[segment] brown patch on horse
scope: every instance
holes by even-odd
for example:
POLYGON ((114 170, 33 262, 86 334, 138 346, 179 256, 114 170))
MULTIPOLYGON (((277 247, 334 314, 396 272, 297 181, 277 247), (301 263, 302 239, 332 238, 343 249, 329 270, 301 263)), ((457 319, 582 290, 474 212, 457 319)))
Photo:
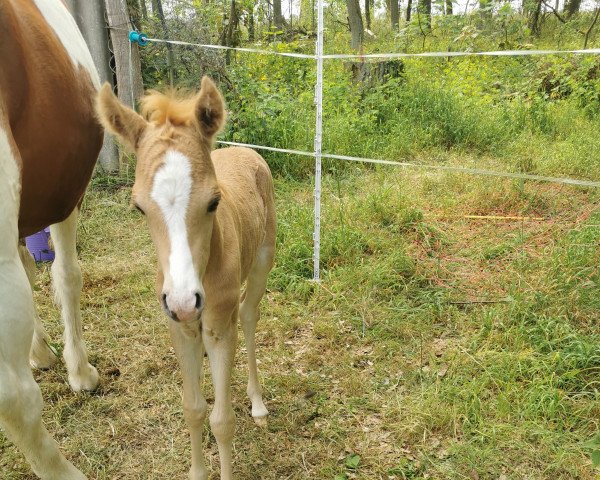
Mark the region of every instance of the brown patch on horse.
POLYGON ((57 223, 67 218, 82 198, 93 171, 102 142, 103 131, 94 114, 95 88, 85 67, 75 65, 51 26, 46 22, 33 2, 8 0, 0 3, 0 64, 10 68, 0 68, 0 114, 5 118, 0 124, 9 124, 8 132, 17 146, 22 174, 19 219, 19 236, 27 236, 50 224, 57 223))

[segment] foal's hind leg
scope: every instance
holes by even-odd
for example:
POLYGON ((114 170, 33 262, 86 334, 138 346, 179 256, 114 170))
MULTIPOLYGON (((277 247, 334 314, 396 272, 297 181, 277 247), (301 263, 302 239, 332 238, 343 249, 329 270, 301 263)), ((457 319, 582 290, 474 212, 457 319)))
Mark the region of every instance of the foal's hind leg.
MULTIPOLYGON (((33 367, 43 369, 50 368, 57 360, 56 354, 49 348, 49 337, 44 328, 36 312, 34 310, 34 332, 32 344, 30 352, 30 362, 33 367)), ((32 256, 28 250, 24 245, 19 245, 19 255, 32 289, 33 290, 35 282, 36 268, 35 262, 32 256)))
POLYGON ((51 226, 50 229, 55 249, 56 257, 51 270, 56 302, 61 305, 61 313, 65 328, 64 339, 65 344, 63 355, 68 372, 69 382, 74 391, 95 389, 98 384, 98 374, 96 369, 89 364, 82 333, 80 306, 80 296, 82 288, 82 276, 76 253, 76 231, 78 215, 77 207, 67 219, 60 223, 51 226))
POLYGON ((258 253, 257 258, 248 276, 243 300, 240 307, 239 317, 244 334, 247 351, 249 367, 249 378, 247 391, 252 404, 252 415, 256 423, 260 425, 266 425, 266 419, 268 411, 263 401, 261 388, 258 377, 256 358, 255 329, 260 316, 259 304, 266 288, 268 274, 273 264, 274 248, 270 246, 262 246, 258 253))
POLYGON ((41 417, 42 403, 41 392, 32 375, 28 360, 34 328, 33 322, 34 310, 30 286, 18 252, 18 231, 17 222, 19 203, 19 175, 14 144, 0 125, 0 220, 0 426, 24 454, 37 474, 44 480, 85 480, 84 476, 62 456, 56 443, 42 425, 41 417))

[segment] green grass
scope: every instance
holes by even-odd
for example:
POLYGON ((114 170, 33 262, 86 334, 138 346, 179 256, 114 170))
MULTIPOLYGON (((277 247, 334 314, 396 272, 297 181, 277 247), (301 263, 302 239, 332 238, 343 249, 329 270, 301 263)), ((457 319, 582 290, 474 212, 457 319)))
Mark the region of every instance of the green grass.
MULTIPOLYGON (((243 348, 239 351, 233 383, 237 426, 234 467, 239 479, 522 479, 598 479, 591 458, 600 417, 599 252, 600 226, 599 191, 458 175, 383 169, 362 169, 355 166, 324 178, 321 287, 312 283, 312 188, 309 182, 276 178, 279 225, 277 264, 272 273, 257 336, 261 375, 271 415, 267 431, 255 427, 251 419, 245 393, 246 369, 243 348), (465 219, 467 214, 527 216, 544 220, 502 221, 465 219)), ((65 452, 91 479, 185 478, 190 460, 190 446, 182 414, 180 375, 154 291, 155 256, 142 216, 129 209, 130 180, 110 181, 97 177, 85 201, 80 230, 80 253, 85 285, 82 299, 89 352, 102 377, 102 387, 94 394, 74 394, 69 390, 63 365, 35 374, 43 389, 45 423, 65 452)), ((54 341, 59 342, 58 312, 50 302, 48 267, 41 266, 35 298, 54 341)), ((19 452, 2 437, 0 441, 0 465, 3 480, 34 478, 19 452)), ((207 427, 207 461, 215 479, 218 465, 217 449, 207 427)), ((204 390, 212 403, 209 375, 204 390)))

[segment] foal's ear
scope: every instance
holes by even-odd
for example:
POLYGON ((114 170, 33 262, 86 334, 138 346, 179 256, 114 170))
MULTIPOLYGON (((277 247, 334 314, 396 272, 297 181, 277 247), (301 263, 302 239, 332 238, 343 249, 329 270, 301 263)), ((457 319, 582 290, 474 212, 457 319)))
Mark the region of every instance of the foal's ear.
POLYGON ((134 151, 138 148, 140 140, 147 125, 146 120, 130 108, 126 106, 115 96, 109 83, 104 83, 98 94, 96 107, 99 119, 104 127, 111 132, 119 137, 124 144, 134 151))
POLYGON ((201 131, 204 136, 210 140, 224 127, 226 115, 223 97, 212 80, 208 76, 203 76, 201 83, 201 88, 195 108, 195 114, 201 131))

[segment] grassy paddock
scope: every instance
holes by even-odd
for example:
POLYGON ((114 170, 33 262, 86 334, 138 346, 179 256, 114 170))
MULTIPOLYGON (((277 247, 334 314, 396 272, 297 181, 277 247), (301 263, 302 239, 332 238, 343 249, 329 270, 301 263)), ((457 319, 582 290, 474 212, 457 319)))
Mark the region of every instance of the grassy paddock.
MULTIPOLYGON (((600 340, 597 323, 600 306, 599 283, 600 191, 437 173, 350 167, 324 178, 323 258, 324 276, 321 288, 311 283, 312 193, 310 183, 279 179, 276 186, 279 221, 279 250, 257 335, 260 369, 271 418, 266 431, 253 425, 245 392, 246 369, 244 348, 238 353, 233 382, 237 426, 234 467, 239 479, 551 479, 595 479, 599 472, 592 467, 590 441, 597 434, 600 415, 600 340), (476 220, 464 215, 525 216, 525 220, 476 220)), ((86 198, 80 229, 80 256, 84 274, 83 304, 86 342, 103 382, 94 394, 74 394, 68 388, 63 364, 45 372, 35 372, 45 398, 44 421, 65 452, 91 479, 185 479, 190 460, 189 442, 182 414, 180 375, 154 291, 155 258, 142 216, 128 209, 130 189, 127 181, 113 182, 97 179, 86 198)), ((40 314, 60 348, 58 312, 50 301, 49 267, 42 265, 35 294, 40 314)), ((34 478, 17 450, 0 436, 0 470, 5 480, 34 478)), ((216 479, 218 464, 216 445, 207 428, 207 460, 216 479)), ((205 391, 210 404, 212 396, 208 373, 205 391)))

